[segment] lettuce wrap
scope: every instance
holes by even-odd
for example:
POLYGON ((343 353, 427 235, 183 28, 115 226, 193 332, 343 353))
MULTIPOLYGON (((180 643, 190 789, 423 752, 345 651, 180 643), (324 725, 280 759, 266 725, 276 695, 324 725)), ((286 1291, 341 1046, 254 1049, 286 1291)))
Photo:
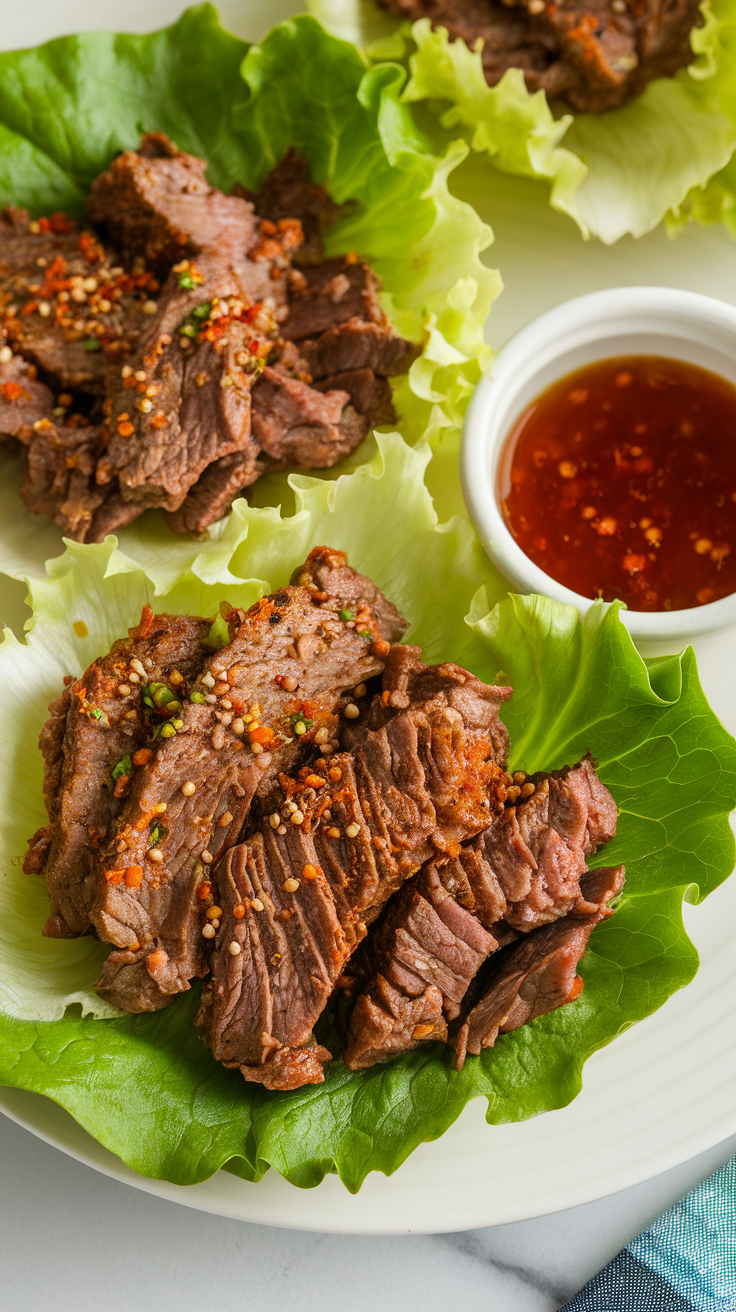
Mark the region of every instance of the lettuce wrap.
POLYGON ((371 59, 399 61, 410 69, 410 77, 401 97, 404 104, 423 102, 436 116, 438 141, 448 132, 462 133, 473 149, 490 157, 489 192, 493 185, 493 169, 548 182, 552 206, 574 218, 583 233, 612 244, 627 232, 639 237, 665 219, 674 230, 691 216, 706 222, 723 221, 736 232, 736 170, 732 161, 736 144, 736 0, 705 0, 701 7, 703 23, 691 33, 692 63, 672 78, 657 78, 625 106, 598 115, 564 112, 549 104, 543 92, 528 93, 521 70, 511 68, 493 89, 483 75, 481 57, 460 40, 449 41, 446 29, 433 30, 427 18, 409 25, 376 8, 370 0, 309 0, 309 9, 333 31, 367 49, 371 59))
MULTIPOLYGON (((328 34, 313 18, 303 16, 275 27, 260 44, 251 46, 223 30, 210 4, 188 9, 173 26, 144 36, 90 33, 56 39, 35 49, 0 53, 0 204, 13 203, 40 215, 60 210, 80 215, 90 183, 119 151, 137 146, 141 131, 164 131, 182 148, 208 159, 210 182, 228 191, 237 181, 255 190, 291 145, 306 156, 313 181, 324 185, 346 215, 326 232, 327 256, 358 250, 384 281, 384 306, 399 332, 423 343, 423 352, 395 390, 395 408, 406 440, 424 438, 456 451, 464 409, 489 355, 482 328, 501 279, 479 259, 493 236, 470 206, 453 197, 447 178, 468 152, 465 142, 447 140, 438 149, 417 126, 412 108, 400 100, 407 73, 397 64, 369 67, 356 49, 328 34)), ((0 569, 22 575, 62 549, 60 529, 26 511, 19 499, 20 461, 6 452, 0 486, 0 569)), ((144 558, 177 548, 160 512, 150 512, 120 536, 127 550, 144 558)), ((258 500, 276 502, 288 491, 283 476, 260 481, 258 500)), ((370 455, 369 438, 351 458, 351 466, 370 455)))
POLYGON ((293 474, 294 514, 236 503, 223 538, 204 549, 184 543, 177 561, 135 561, 110 540, 96 547, 71 544, 29 588, 33 615, 24 641, 6 631, 0 654, 5 716, 0 755, 0 787, 6 804, 0 844, 0 1082, 46 1095, 61 1104, 99 1141, 140 1173, 185 1185, 205 1179, 222 1166, 253 1182, 272 1166, 296 1186, 311 1187, 332 1171, 354 1192, 370 1171, 393 1172, 419 1143, 440 1136, 471 1098, 484 1097, 490 1124, 521 1120, 568 1103, 580 1091, 584 1060, 693 979, 699 959, 682 925, 682 898, 697 903, 729 875, 735 858, 728 814, 736 802, 736 745, 706 704, 691 649, 647 663, 636 651, 615 607, 596 603, 581 623, 576 611, 541 597, 510 597, 465 516, 439 524, 424 478, 430 449, 380 434, 372 461, 332 482, 293 474), (217 1064, 194 1031, 197 987, 157 1014, 121 1016, 100 1000, 91 987, 108 948, 88 937, 64 942, 40 937, 49 902, 43 881, 19 870, 27 839, 44 819, 37 734, 65 673, 75 675, 138 619, 142 605, 212 615, 223 598, 242 606, 284 583, 309 549, 320 542, 347 550, 351 564, 370 575, 411 621, 408 640, 420 644, 428 661, 456 660, 487 680, 508 679, 515 691, 503 714, 512 738, 511 768, 532 771, 571 764, 590 749, 621 812, 617 837, 598 857, 598 864, 626 863, 627 882, 614 917, 596 930, 581 967, 585 988, 577 1002, 526 1024, 456 1072, 452 1051, 433 1044, 357 1075, 332 1062, 324 1084, 288 1093, 271 1093, 217 1064))

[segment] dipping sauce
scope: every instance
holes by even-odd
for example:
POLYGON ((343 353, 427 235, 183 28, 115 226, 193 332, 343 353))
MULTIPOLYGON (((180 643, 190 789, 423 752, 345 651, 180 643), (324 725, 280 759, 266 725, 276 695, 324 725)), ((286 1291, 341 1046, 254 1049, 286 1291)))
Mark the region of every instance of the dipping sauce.
POLYGON ((568 375, 539 396, 520 417, 507 440, 497 493, 505 521, 522 550, 551 577, 586 598, 621 599, 634 611, 680 610, 703 605, 736 591, 736 387, 715 374, 682 361, 650 356, 631 356, 597 362, 568 375))

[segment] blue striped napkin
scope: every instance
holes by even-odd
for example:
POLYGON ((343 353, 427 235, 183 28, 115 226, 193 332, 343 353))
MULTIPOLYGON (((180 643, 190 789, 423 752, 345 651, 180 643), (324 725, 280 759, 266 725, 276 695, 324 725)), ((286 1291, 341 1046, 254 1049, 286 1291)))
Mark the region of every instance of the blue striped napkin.
POLYGON ((696 1188, 634 1240, 559 1312, 736 1312, 736 1156, 696 1188))

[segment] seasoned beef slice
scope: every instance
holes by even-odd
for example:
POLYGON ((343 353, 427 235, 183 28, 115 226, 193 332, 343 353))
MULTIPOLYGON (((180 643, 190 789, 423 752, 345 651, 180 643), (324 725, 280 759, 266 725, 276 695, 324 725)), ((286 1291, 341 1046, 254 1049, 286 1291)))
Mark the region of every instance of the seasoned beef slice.
POLYGON ((621 891, 625 877, 624 866, 593 871, 581 880, 581 895, 588 908, 583 915, 574 911, 552 924, 547 925, 507 948, 489 963, 489 976, 482 981, 479 998, 468 1012, 455 1039, 458 1069, 462 1068, 467 1053, 478 1055, 482 1049, 493 1046, 499 1034, 511 1032, 531 1020, 576 999, 583 990, 583 982, 576 972, 594 927, 613 913, 609 903, 621 891))
POLYGON ((589 0, 583 8, 577 0, 542 6, 532 0, 379 0, 383 7, 410 21, 428 16, 434 26, 446 27, 451 39, 461 38, 474 50, 480 45, 484 74, 490 86, 496 85, 508 68, 521 68, 529 91, 544 90, 549 98, 564 97, 575 110, 597 113, 612 109, 639 92, 653 78, 672 75, 694 59, 689 36, 699 19, 698 0, 675 0, 666 6, 647 0, 637 5, 611 0, 589 0))
POLYGON ((271 461, 290 466, 319 468, 331 466, 350 453, 366 434, 369 422, 358 414, 349 403, 349 392, 336 390, 323 393, 296 379, 286 377, 267 366, 253 391, 252 428, 256 443, 271 461))
POLYGON ((322 187, 313 185, 309 180, 306 159, 290 148, 276 166, 267 176, 258 194, 249 198, 254 200, 257 213, 265 219, 276 222, 281 219, 296 218, 301 222, 305 241, 296 253, 295 260, 298 264, 320 262, 323 257, 322 231, 341 217, 341 211, 322 187))
POLYGON ((355 318, 384 327, 387 321, 378 298, 380 283, 368 265, 354 258, 338 257, 300 271, 290 279, 291 290, 288 315, 283 322, 282 331, 286 338, 295 342, 315 337, 328 329, 355 318))
POLYGON ((201 929, 210 866, 237 841, 254 797, 267 795, 280 771, 290 769, 313 741, 334 736, 346 691, 381 671, 388 644, 403 635, 406 624, 371 581, 349 569, 345 554, 317 547, 297 573, 299 582, 259 601, 247 614, 233 612, 230 643, 207 660, 190 700, 180 710, 181 727, 161 744, 149 763, 141 769, 104 858, 92 919, 101 937, 122 950, 111 955, 97 984, 99 993, 126 1011, 156 1010, 205 970, 201 929), (151 829, 161 805, 165 805, 164 831, 151 858, 151 829), (339 616, 351 601, 364 618, 360 634, 339 616), (144 871, 141 883, 131 887, 124 872, 132 865, 144 871))
POLYGON ((114 253, 88 231, 61 215, 48 220, 31 221, 27 212, 10 207, 0 214, 0 330, 4 339, 38 369, 55 388, 102 394, 108 360, 126 358, 149 319, 144 307, 159 285, 144 269, 133 277, 124 274, 114 253))
POLYGON ((55 403, 52 391, 38 379, 36 367, 28 364, 20 355, 14 354, 10 359, 0 361, 0 436, 14 438, 23 443, 29 443, 33 437, 35 424, 48 420, 55 403))
MULTIPOLYGON (((355 717, 349 734, 353 752, 331 755, 312 769, 303 767, 297 780, 280 777, 282 792, 256 835, 230 852, 214 880, 222 917, 212 961, 212 980, 205 985, 199 1025, 217 1058, 240 1068, 245 1078, 272 1087, 272 1064, 278 1055, 278 1087, 294 1087, 303 1082, 300 1052, 312 1042, 312 1030, 349 958, 386 901, 434 852, 452 850, 488 825, 499 801, 507 741, 497 710, 511 690, 487 686, 456 666, 426 667, 422 679, 417 648, 408 651, 415 675, 412 701, 398 707, 387 700, 396 694, 394 677, 364 716, 362 729, 355 717), (291 1068, 289 1050, 296 1055, 291 1085, 284 1083, 291 1068)), ((310 1081, 323 1078, 312 1059, 310 1081)), ((396 664, 395 648, 387 660, 396 664)))
POLYGON ((316 338, 305 339, 300 342, 301 354, 312 377, 320 379, 344 372, 369 368, 378 376, 393 376, 406 373, 421 351, 420 346, 397 336, 387 327, 355 318, 328 329, 316 338))
POLYGON ((315 382, 316 390, 326 392, 337 390, 348 392, 353 407, 358 414, 365 417, 369 428, 396 423, 396 414, 393 406, 391 387, 386 378, 376 376, 371 368, 363 368, 346 371, 315 382))
POLYGON ((456 855, 435 859, 398 897, 369 948, 369 971, 351 1018, 345 1062, 352 1070, 386 1060, 425 1041, 445 1037, 447 1023, 455 1019, 465 993, 484 958, 479 956, 473 969, 459 972, 446 993, 441 986, 442 973, 438 960, 438 942, 453 961, 473 963, 468 944, 473 922, 484 935, 485 956, 512 938, 571 913, 579 915, 589 911, 581 894, 581 877, 587 877, 586 857, 615 835, 616 806, 587 758, 577 766, 548 776, 538 775, 524 786, 533 793, 507 809, 456 855), (437 919, 445 920, 440 935, 437 919))
POLYGON ((130 630, 127 638, 118 640, 107 655, 97 660, 49 708, 51 715, 41 733, 40 744, 45 766, 44 794, 50 823, 34 835, 24 868, 27 872, 44 874, 51 898, 51 913, 44 933, 64 937, 90 932, 89 914, 96 888, 100 856, 123 804, 133 770, 133 758, 151 733, 151 716, 143 698, 141 669, 148 682, 166 682, 176 672, 175 683, 185 690, 205 657, 204 641, 212 623, 206 620, 152 613, 146 606, 138 626, 130 630))

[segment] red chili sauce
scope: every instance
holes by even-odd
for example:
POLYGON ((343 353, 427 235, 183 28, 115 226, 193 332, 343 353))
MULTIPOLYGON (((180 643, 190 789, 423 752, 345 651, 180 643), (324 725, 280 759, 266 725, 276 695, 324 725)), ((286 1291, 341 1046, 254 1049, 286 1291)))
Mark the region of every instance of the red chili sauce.
POLYGON ((575 371, 540 395, 520 417, 508 438, 497 491, 505 521, 522 550, 550 576, 584 597, 623 600, 634 611, 682 610, 710 603, 736 590, 736 387, 711 372, 681 361, 647 355, 605 360, 575 371))

